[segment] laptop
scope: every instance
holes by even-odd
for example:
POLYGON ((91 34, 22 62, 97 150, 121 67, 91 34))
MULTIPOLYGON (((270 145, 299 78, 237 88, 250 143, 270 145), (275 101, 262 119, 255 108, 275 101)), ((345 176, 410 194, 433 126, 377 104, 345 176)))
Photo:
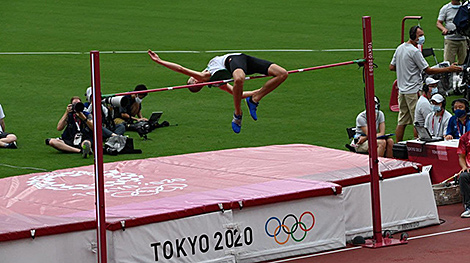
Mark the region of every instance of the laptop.
POLYGON ((433 137, 428 130, 428 129, 423 126, 420 126, 416 125, 415 127, 418 134, 418 137, 420 141, 429 142, 441 141, 444 139, 441 137, 433 137))
POLYGON ((160 118, 163 113, 162 111, 155 111, 157 112, 152 112, 152 113, 149 119, 148 120, 150 124, 154 124, 158 123, 158 122, 160 118))

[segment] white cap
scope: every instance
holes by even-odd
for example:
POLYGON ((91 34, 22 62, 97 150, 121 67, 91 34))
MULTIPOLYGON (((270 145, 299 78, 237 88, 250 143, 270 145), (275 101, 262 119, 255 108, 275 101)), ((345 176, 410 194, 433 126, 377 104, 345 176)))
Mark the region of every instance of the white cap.
POLYGON ((439 80, 434 79, 430 77, 428 77, 427 79, 426 77, 425 84, 428 85, 435 84, 439 82, 439 80))
POLYGON ((434 101, 437 103, 442 103, 444 101, 444 97, 440 94, 434 94, 431 98, 431 99, 429 100, 434 101))
POLYGON ((88 102, 91 102, 92 88, 93 87, 88 87, 85 94, 86 98, 88 102))

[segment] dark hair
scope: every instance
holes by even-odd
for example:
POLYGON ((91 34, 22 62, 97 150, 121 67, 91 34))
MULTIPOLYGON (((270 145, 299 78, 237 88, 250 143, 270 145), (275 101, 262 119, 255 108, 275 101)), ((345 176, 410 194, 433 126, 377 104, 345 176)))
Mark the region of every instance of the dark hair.
POLYGON ((465 110, 468 114, 469 111, 470 113, 469 102, 467 99, 463 98, 458 98, 460 99, 454 99, 456 100, 452 101, 451 107, 452 105, 452 112, 456 112, 454 110, 454 106, 456 102, 459 102, 465 105, 465 110))
POLYGON ((420 29, 421 29, 421 27, 417 25, 415 26, 413 26, 411 27, 409 32, 409 36, 411 40, 415 40, 417 37, 417 30, 420 29))
POLYGON ((71 103, 74 101, 72 100, 79 99, 81 103, 81 98, 78 96, 73 96, 70 100, 70 104, 71 103))
MULTIPOLYGON (((144 84, 140 84, 136 86, 134 90, 134 91, 138 91, 147 90, 147 88, 144 84)), ((139 93, 145 96, 143 97, 147 96, 148 93, 139 93)))
POLYGON ((429 85, 425 84, 424 83, 423 89, 422 87, 423 92, 428 93, 429 91, 429 85))

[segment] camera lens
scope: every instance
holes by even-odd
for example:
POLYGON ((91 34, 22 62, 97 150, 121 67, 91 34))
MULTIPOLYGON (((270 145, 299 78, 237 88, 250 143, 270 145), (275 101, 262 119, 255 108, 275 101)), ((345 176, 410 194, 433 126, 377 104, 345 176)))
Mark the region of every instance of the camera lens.
POLYGON ((83 111, 85 107, 83 103, 79 102, 75 103, 73 103, 72 106, 72 110, 75 112, 81 112, 83 111))

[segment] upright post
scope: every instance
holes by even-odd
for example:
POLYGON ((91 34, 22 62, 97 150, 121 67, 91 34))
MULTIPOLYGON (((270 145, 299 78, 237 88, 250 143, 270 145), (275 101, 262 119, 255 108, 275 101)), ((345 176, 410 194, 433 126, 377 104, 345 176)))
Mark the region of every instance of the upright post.
POLYGON ((101 98, 100 75, 99 55, 99 51, 91 51, 90 54, 91 76, 91 84, 93 92, 92 100, 93 106, 93 123, 94 145, 93 149, 94 157, 95 189, 96 218, 97 234, 97 241, 98 263, 107 263, 106 227, 104 188, 104 179, 102 137, 102 121, 101 98))
POLYGON ((365 65, 366 102, 366 114, 368 122, 367 126, 368 130, 369 158, 370 178, 371 196, 373 223, 373 237, 376 242, 382 242, 381 212, 380 207, 380 196, 379 181, 378 164, 377 143, 376 136, 377 132, 375 123, 376 123, 374 92, 374 78, 373 55, 373 51, 371 27, 371 18, 368 16, 364 16, 362 20, 363 22, 363 38, 365 65))
POLYGON ((362 17, 363 33, 363 41, 364 57, 366 61, 364 65, 364 69, 366 90, 366 105, 367 127, 369 150, 370 185, 371 191, 372 220, 373 224, 373 240, 368 240, 364 246, 372 248, 376 248, 407 243, 407 238, 402 238, 399 240, 388 237, 382 237, 382 230, 381 209, 380 192, 380 188, 378 164, 377 142, 376 137, 377 132, 376 125, 376 119, 374 93, 374 78, 373 49, 371 27, 371 18, 367 16, 362 17))

